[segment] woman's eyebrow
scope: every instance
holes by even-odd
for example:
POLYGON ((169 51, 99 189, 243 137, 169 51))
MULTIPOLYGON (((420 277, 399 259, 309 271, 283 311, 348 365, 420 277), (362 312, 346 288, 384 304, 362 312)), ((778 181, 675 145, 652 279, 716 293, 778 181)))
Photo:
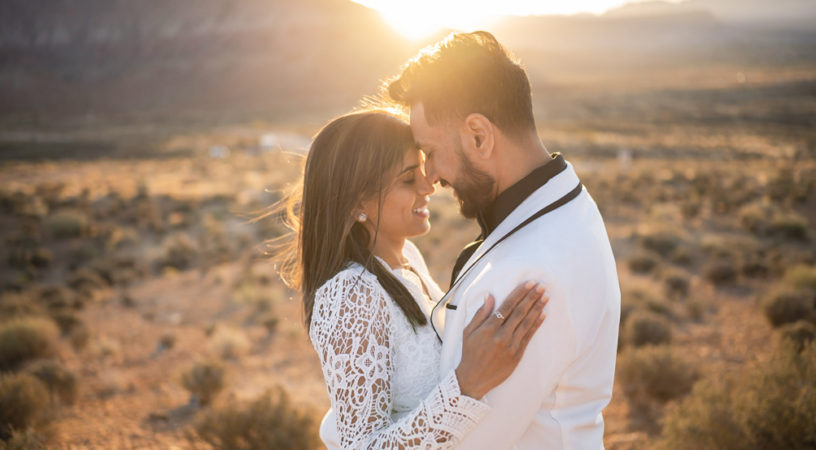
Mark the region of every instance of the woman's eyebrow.
POLYGON ((398 176, 410 171, 414 171, 413 170, 418 168, 420 166, 417 164, 413 164, 415 165, 408 166, 403 169, 402 170, 398 175, 398 176))

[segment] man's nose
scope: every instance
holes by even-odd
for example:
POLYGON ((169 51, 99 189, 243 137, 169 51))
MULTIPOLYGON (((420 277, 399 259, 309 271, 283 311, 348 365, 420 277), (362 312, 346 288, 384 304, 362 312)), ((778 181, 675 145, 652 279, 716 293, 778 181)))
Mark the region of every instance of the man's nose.
POLYGON ((425 177, 429 184, 432 185, 438 182, 440 178, 435 170, 433 163, 425 162, 425 177))

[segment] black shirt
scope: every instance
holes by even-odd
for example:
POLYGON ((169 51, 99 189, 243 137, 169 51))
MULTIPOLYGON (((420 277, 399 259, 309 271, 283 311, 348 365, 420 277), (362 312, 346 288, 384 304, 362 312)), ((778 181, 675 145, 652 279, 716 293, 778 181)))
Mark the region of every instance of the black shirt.
POLYGON ((535 169, 523 178, 503 191, 486 207, 477 214, 477 221, 481 229, 480 235, 463 249, 457 259, 452 272, 450 285, 452 286, 461 269, 470 257, 479 247, 486 237, 495 230, 502 221, 528 197, 556 175, 568 167, 561 153, 552 153, 552 160, 535 169))

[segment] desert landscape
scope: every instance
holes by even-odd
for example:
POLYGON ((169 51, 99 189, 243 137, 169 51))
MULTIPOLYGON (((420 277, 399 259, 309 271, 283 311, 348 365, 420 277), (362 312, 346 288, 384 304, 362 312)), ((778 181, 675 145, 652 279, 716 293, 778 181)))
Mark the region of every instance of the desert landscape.
MULTIPOLYGON (((276 215, 260 218, 299 178, 311 138, 324 122, 361 104, 414 53, 448 31, 412 41, 399 35, 374 11, 352 2, 323 0, 288 2, 245 1, 39 2, 13 0, 0 7, 0 228, 0 448, 321 448, 316 428, 329 403, 318 358, 307 339, 300 298, 279 279, 269 243, 287 232, 276 215)), ((634 3, 601 15, 507 17, 487 27, 518 57, 529 73, 540 137, 550 151, 564 153, 601 209, 615 255, 623 295, 615 391, 605 414, 605 446, 610 449, 809 448, 816 446, 816 73, 816 11, 807 1, 783 0, 768 14, 761 1, 693 0, 678 4, 634 3)), ((430 203, 432 232, 414 240, 443 290, 458 251, 478 234, 478 226, 459 217, 457 202, 447 189, 438 188, 430 203)))

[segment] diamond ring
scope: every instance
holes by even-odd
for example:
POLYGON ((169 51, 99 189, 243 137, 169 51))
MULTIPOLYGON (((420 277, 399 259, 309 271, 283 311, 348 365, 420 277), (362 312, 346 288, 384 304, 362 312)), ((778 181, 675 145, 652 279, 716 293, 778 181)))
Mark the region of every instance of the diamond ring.
POLYGON ((497 310, 495 313, 495 316, 499 319, 504 320, 505 318, 500 311, 497 310))

